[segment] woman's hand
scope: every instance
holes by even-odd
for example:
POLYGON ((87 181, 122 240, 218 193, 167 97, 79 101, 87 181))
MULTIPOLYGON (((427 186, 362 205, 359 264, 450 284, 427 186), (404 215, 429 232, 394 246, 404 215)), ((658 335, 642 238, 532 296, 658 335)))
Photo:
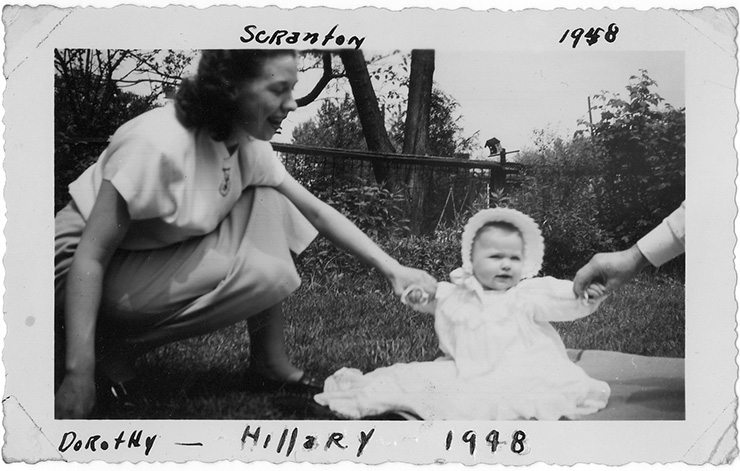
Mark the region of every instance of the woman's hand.
POLYGON ((610 294, 633 278, 641 269, 649 264, 647 260, 636 245, 625 251, 606 253, 595 254, 590 261, 577 272, 574 281, 574 292, 577 297, 582 297, 591 283, 599 283, 604 286, 603 294, 610 294))
POLYGON ((95 388, 94 373, 76 373, 72 372, 66 374, 60 387, 55 396, 55 415, 57 419, 80 419, 87 418, 92 411, 95 401, 95 388))
POLYGON ((396 295, 401 296, 408 287, 412 285, 416 285, 433 298, 436 292, 437 280, 426 272, 426 271, 405 266, 399 264, 396 268, 389 273, 388 279, 396 295))

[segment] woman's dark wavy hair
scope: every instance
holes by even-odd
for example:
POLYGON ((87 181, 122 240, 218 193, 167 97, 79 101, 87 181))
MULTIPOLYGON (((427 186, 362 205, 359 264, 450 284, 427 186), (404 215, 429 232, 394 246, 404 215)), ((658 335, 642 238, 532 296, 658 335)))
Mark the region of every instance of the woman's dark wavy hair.
POLYGON ((175 104, 178 118, 185 127, 202 129, 209 133, 214 140, 223 141, 228 138, 239 115, 238 88, 245 80, 256 78, 261 74, 263 64, 269 59, 284 55, 296 55, 295 51, 282 49, 246 49, 242 50, 203 50, 196 75, 183 81, 175 97, 175 104))

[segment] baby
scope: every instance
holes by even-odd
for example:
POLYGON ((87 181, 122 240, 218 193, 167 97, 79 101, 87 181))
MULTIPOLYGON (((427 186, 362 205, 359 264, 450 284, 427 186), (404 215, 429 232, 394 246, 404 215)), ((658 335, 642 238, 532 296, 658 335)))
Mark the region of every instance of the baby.
POLYGON ((578 300, 573 293, 572 282, 548 277, 533 278, 540 270, 545 249, 539 226, 530 218, 514 209, 495 208, 481 211, 469 220, 462 237, 462 266, 451 273, 451 283, 439 282, 436 293, 425 293, 418 289, 408 289, 402 299, 416 310, 435 314, 435 328, 444 357, 434 361, 392 365, 363 375, 358 369, 342 368, 326 380, 323 394, 315 395, 315 401, 348 418, 359 418, 391 411, 410 412, 426 420, 510 420, 525 419, 554 420, 590 414, 606 406, 610 393, 609 384, 591 378, 568 358, 564 345, 549 321, 570 321, 593 313, 603 299, 604 285, 593 284, 587 288, 584 299, 578 300))

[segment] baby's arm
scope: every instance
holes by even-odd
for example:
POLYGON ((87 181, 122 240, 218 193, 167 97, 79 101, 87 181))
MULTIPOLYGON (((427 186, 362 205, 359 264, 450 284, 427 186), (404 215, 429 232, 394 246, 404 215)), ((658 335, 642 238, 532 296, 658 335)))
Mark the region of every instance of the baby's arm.
POLYGON ((603 287, 595 284, 589 285, 588 290, 590 290, 588 300, 576 297, 572 290, 573 282, 566 280, 561 280, 550 277, 542 277, 522 281, 519 286, 518 296, 523 306, 528 306, 535 319, 543 321, 570 321, 587 316, 595 312, 605 297, 603 287))

